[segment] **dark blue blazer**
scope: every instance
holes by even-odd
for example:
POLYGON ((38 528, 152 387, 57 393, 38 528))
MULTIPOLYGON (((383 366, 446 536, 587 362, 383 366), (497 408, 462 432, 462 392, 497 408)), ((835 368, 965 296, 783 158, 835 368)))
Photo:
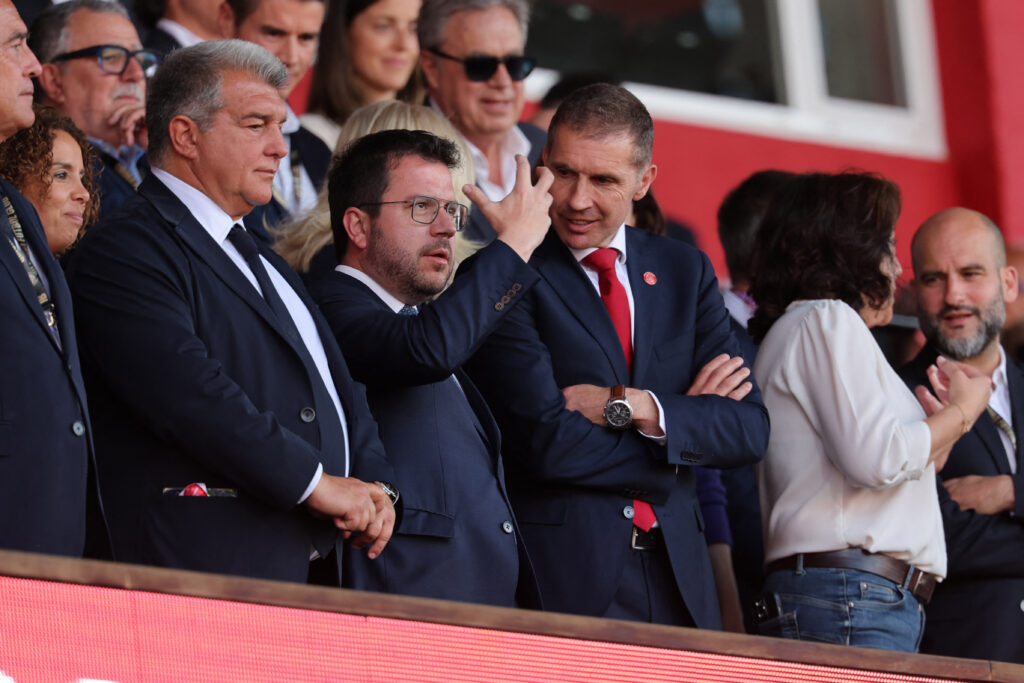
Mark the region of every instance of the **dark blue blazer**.
POLYGON ((26 270, 9 243, 12 234, 6 211, 0 206, 0 412, 0 521, 0 544, 1 548, 76 556, 82 556, 85 539, 87 477, 91 448, 91 435, 85 391, 79 361, 71 298, 61 269, 50 253, 35 208, 6 181, 0 178, 0 195, 10 199, 54 302, 62 342, 59 348, 49 332, 26 270))
MULTIPOLYGON (((1012 475, 1016 498, 1014 514, 985 515, 963 510, 950 498, 940 481, 974 474, 985 476, 1010 475, 1008 460, 996 424, 983 412, 971 430, 957 442, 937 479, 948 557, 948 578, 937 586, 932 600, 926 609, 926 625, 920 651, 933 654, 1024 663, 1024 562, 1024 460, 1020 435, 1024 434, 1024 370, 1008 357, 1006 365, 1014 426, 1018 435, 1016 474, 1012 475)), ((899 373, 909 387, 930 386, 926 376, 927 367, 936 360, 937 352, 927 345, 915 359, 902 368, 899 373)))
POLYGON ((144 41, 144 47, 157 53, 162 60, 171 52, 183 46, 171 35, 158 26, 154 26, 148 33, 144 41))
MULTIPOLYGON (((298 501, 321 462, 327 474, 344 475, 344 451, 340 429, 321 418, 335 410, 302 342, 290 339, 263 298, 181 202, 152 174, 117 214, 82 240, 70 269, 87 383, 95 395, 97 460, 117 560, 282 580, 306 581, 313 538, 339 542, 331 522, 314 518, 298 501), (204 498, 175 496, 171 490, 196 482, 238 493, 234 496, 204 498)), ((352 380, 328 328, 298 278, 280 258, 265 248, 264 253, 313 313, 347 419, 352 474, 371 480, 391 477, 362 388, 352 380)))
POLYGON ((715 396, 684 396, 700 368, 719 353, 739 353, 709 260, 702 253, 680 242, 627 228, 627 265, 635 306, 633 375, 628 372, 615 329, 593 285, 553 229, 529 261, 542 279, 507 316, 501 327, 493 333, 466 367, 497 417, 505 439, 506 474, 513 501, 547 609, 591 615, 603 615, 614 597, 630 547, 631 518, 624 511, 635 497, 651 502, 658 516, 680 592, 698 627, 720 628, 720 616, 695 488, 694 466, 731 467, 761 459, 768 440, 768 418, 757 388, 742 402, 715 396), (668 443, 662 447, 633 430, 618 432, 595 425, 579 413, 566 410, 561 388, 583 382, 607 387, 622 384, 655 392, 664 409, 668 443))
POLYGON ((366 385, 368 398, 404 502, 402 528, 382 556, 372 562, 356 551, 348 555, 344 576, 347 587, 498 605, 539 607, 537 589, 506 492, 500 453, 500 434, 492 414, 461 366, 539 276, 506 245, 495 241, 462 266, 468 272, 416 316, 397 316, 376 294, 354 277, 334 271, 316 277, 310 288, 334 332, 355 378, 366 385), (494 307, 506 296, 510 305, 494 307))
MULTIPOLYGON (((496 233, 489 221, 477 208, 471 212, 464 234, 465 238, 483 244, 488 244, 496 238, 496 233)), ((547 137, 543 130, 529 123, 521 122, 516 125, 526 136, 531 144, 531 148, 527 156, 531 167, 537 162, 546 143, 547 137)))

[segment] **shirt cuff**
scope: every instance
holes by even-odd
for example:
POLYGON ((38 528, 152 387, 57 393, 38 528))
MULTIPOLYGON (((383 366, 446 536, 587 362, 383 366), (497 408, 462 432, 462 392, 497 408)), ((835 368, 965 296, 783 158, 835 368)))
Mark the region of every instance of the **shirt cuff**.
POLYGON ((301 504, 305 502, 319 483, 323 474, 323 468, 322 463, 318 463, 317 469, 313 476, 311 481, 296 504, 301 504))
POLYGON ((667 433, 663 408, 660 402, 654 393, 648 390, 645 390, 652 398, 658 410, 658 422, 662 435, 658 436, 649 435, 638 429, 636 431, 646 438, 660 445, 664 446, 667 442, 667 433))

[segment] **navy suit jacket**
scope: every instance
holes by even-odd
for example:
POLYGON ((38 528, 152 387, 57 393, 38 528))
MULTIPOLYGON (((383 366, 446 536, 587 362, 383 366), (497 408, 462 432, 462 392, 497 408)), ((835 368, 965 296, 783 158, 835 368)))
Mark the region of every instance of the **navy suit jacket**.
POLYGON ((36 294, 25 269, 9 242, 12 236, 6 211, 0 206, 0 411, 0 526, 0 548, 80 556, 84 549, 87 479, 92 442, 85 391, 79 362, 72 303, 62 270, 52 256, 34 207, 5 180, 0 179, 0 195, 10 199, 53 300, 62 342, 60 348, 49 333, 36 294))
POLYGON ((552 229, 530 261, 542 279, 508 315, 466 367, 495 412, 505 440, 506 473, 513 501, 547 609, 593 615, 603 615, 614 597, 630 548, 631 515, 625 511, 635 497, 649 501, 657 513, 680 592, 698 627, 720 628, 720 616, 695 488, 695 466, 732 467, 760 459, 768 442, 768 418, 757 387, 741 402, 716 396, 684 396, 700 368, 720 353, 739 353, 708 257, 685 244, 627 227, 627 266, 635 307, 633 374, 629 373, 614 326, 594 286, 552 229), (634 430, 618 432, 594 424, 578 412, 566 410, 561 388, 582 383, 608 387, 620 384, 653 391, 663 407, 668 442, 662 447, 634 430))
MULTIPOLYGON (((116 211, 119 207, 136 194, 136 188, 120 176, 114 167, 115 161, 112 157, 98 148, 93 147, 94 153, 93 173, 97 180, 99 197, 99 219, 101 220, 109 216, 116 211)), ((139 161, 139 167, 144 176, 149 167, 147 159, 144 154, 139 161)))
POLYGON ((371 289, 353 277, 334 271, 316 276, 310 288, 336 336, 355 378, 364 384, 404 505, 402 527, 383 555, 372 561, 356 551, 348 554, 344 574, 347 587, 507 606, 539 607, 538 592, 506 492, 500 453, 500 434, 492 414, 461 366, 512 307, 494 307, 504 296, 514 302, 539 279, 536 273, 504 243, 495 242, 461 267, 469 271, 432 303, 423 305, 418 316, 396 315, 371 289))
MULTIPOLYGON (((1014 514, 985 515, 963 510, 950 498, 940 481, 974 474, 983 476, 1010 475, 1008 459, 997 427, 987 413, 982 413, 971 430, 954 445, 946 464, 937 478, 939 496, 945 531, 948 561, 948 577, 938 587, 926 611, 927 621, 920 651, 933 654, 1024 663, 1024 549, 1024 453, 1019 435, 1016 455, 1017 471, 1012 477, 1016 498, 1014 514)), ((1008 357, 1006 366, 1014 427, 1018 435, 1024 434, 1024 370, 1008 357)), ((900 375, 912 389, 918 385, 930 386, 926 376, 927 367, 936 360, 937 352, 927 345, 915 359, 900 370, 900 375)))
MULTIPOLYGON (((488 244, 496 238, 496 233, 489 221, 480 210, 475 210, 470 213, 469 221, 466 226, 464 235, 466 239, 484 244, 488 244)), ((521 122, 516 125, 525 134, 531 145, 530 151, 527 156, 531 167, 536 163, 540 156, 547 139, 546 133, 538 127, 526 122, 521 122)))
POLYGON ((171 52, 182 47, 175 37, 155 25, 154 28, 149 32, 144 41, 144 47, 157 53, 162 60, 171 52))
MULTIPOLYGON (((326 474, 345 475, 342 436, 320 416, 335 409, 302 342, 291 339, 255 288, 187 209, 155 176, 148 176, 138 194, 100 229, 86 233, 70 268, 87 382, 96 402, 96 438, 101 489, 107 506, 115 557, 120 560, 281 580, 306 581, 311 547, 314 537, 337 543, 339 537, 330 522, 314 518, 298 501, 321 463, 326 474), (197 482, 238 492, 235 497, 177 497, 172 490, 197 482)), ((315 320, 346 417, 352 474, 372 481, 391 477, 362 388, 352 380, 331 333, 296 275, 272 251, 263 253, 309 307, 315 320)))

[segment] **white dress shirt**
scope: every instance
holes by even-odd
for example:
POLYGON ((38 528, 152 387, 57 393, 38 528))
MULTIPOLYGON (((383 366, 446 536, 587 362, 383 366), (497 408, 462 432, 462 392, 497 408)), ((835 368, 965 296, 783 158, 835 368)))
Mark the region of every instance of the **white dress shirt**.
MULTIPOLYGON (((287 308, 333 402, 342 426, 345 455, 345 465, 344 476, 348 476, 350 468, 349 447, 346 417, 329 366, 324 348, 311 313, 298 295, 275 267, 261 255, 261 260, 277 293, 287 308)), ((232 226, 240 222, 233 219, 212 200, 200 190, 157 167, 153 167, 152 172, 173 194, 189 208, 190 212, 231 260, 262 297, 262 293, 255 276, 242 256, 228 238, 232 226)), ((298 503, 305 501, 322 478, 323 468, 321 463, 298 503)))
MULTIPOLYGON (((1006 421, 1012 430, 1016 430, 1013 422, 1013 418, 1006 367, 1006 357, 1003 349, 999 345, 1000 362, 992 377, 993 387, 988 406, 1006 421)), ((997 426, 997 430, 1008 459, 1010 471, 1015 474, 1017 470, 1016 452, 1008 434, 997 426)))
POLYGON ((860 315, 840 300, 794 301, 773 325, 760 346, 754 370, 772 423, 767 454, 758 469, 766 563, 794 554, 858 548, 889 555, 943 578, 946 573, 946 550, 933 466, 928 464, 932 436, 920 404, 889 365, 860 315))

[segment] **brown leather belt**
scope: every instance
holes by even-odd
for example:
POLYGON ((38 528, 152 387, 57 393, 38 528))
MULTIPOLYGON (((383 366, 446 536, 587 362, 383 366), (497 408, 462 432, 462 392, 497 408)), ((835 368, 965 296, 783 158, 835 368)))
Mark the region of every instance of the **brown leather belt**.
POLYGON ((802 558, 802 567, 809 568, 850 569, 874 574, 889 580, 907 589, 923 604, 927 605, 930 601, 937 582, 936 576, 923 571, 904 562, 886 555, 870 553, 860 548, 851 548, 846 550, 818 553, 807 553, 785 557, 768 564, 766 568, 768 573, 779 570, 792 570, 798 567, 799 558, 802 558))

